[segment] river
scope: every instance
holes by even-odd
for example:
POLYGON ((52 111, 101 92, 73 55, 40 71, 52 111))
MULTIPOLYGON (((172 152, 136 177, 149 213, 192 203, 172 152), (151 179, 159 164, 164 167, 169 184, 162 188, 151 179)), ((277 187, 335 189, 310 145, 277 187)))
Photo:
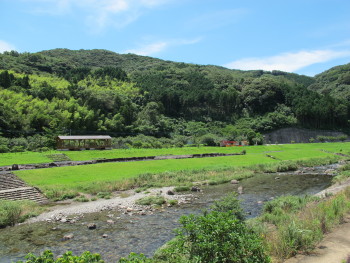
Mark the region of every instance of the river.
MULTIPOLYGON (((179 226, 178 220, 182 214, 199 213, 210 206, 213 202, 226 194, 237 190, 237 186, 229 183, 220 185, 202 187, 202 192, 194 193, 194 197, 191 203, 167 208, 150 215, 138 215, 122 214, 116 211, 110 211, 88 214, 74 224, 57 222, 41 222, 0 229, 0 262, 5 263, 23 259, 28 252, 38 254, 47 249, 52 250, 56 256, 60 255, 69 250, 76 254, 80 254, 87 250, 96 253, 100 253, 105 262, 116 262, 121 256, 126 256, 131 252, 143 253, 151 257, 155 250, 175 236, 173 230, 179 226), (93 230, 89 230, 86 225, 93 222, 98 226, 93 230), (63 240, 63 235, 73 234, 74 238, 70 240, 63 240), (109 224, 106 220, 113 220, 116 224, 109 224), (109 236, 104 239, 103 234, 107 234, 109 236)), ((262 174, 251 178, 243 180, 240 184, 244 190, 243 194, 239 196, 243 208, 248 218, 257 216, 262 211, 263 203, 281 195, 312 195, 330 186, 332 177, 327 175, 318 174, 262 174)))

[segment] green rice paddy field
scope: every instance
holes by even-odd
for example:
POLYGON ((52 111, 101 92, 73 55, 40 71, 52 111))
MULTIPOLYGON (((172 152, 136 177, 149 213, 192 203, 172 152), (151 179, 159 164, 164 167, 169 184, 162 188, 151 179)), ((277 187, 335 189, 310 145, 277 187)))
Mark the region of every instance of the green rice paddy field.
MULTIPOLYGON (((308 144, 295 144, 235 147, 222 148, 218 147, 184 148, 156 149, 141 149, 101 151, 91 151, 65 152, 72 160, 89 160, 99 158, 106 158, 140 156, 167 155, 172 154, 177 155, 182 154, 205 153, 219 152, 224 153, 239 152, 246 149, 246 155, 189 159, 146 161, 114 163, 104 163, 80 166, 76 166, 42 169, 16 171, 16 174, 28 183, 43 189, 56 188, 64 188, 79 189, 79 186, 83 185, 121 181, 137 177, 143 174, 156 174, 168 172, 205 170, 207 171, 224 169, 262 164, 272 164, 290 160, 294 161, 321 158, 335 157, 334 153, 350 154, 350 143, 324 143, 308 144), (275 159, 271 158, 272 155, 275 159)), ((30 160, 35 160, 34 156, 43 160, 46 153, 25 153, 21 154, 5 154, 12 163, 21 163, 20 160, 25 160, 25 155, 30 160)))
POLYGON ((322 149, 334 152, 350 153, 350 143, 310 143, 306 144, 296 144, 274 145, 253 146, 239 147, 194 147, 174 148, 152 149, 125 149, 103 150, 66 151, 31 152, 13 153, 0 153, 0 166, 5 166, 7 165, 18 164, 48 163, 53 161, 49 155, 64 154, 72 161, 80 161, 115 158, 126 157, 141 157, 150 156, 173 155, 198 154, 205 153, 238 153, 245 149, 250 154, 263 154, 267 153, 273 155, 284 155, 284 158, 289 158, 298 157, 300 152, 305 152, 301 155, 308 157, 310 153, 312 156, 322 149))

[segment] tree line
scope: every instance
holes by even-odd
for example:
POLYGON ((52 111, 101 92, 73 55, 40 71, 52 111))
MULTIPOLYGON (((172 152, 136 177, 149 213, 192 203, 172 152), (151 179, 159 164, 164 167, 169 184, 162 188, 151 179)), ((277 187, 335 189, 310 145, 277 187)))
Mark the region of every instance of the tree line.
MULTIPOLYGON (((64 133, 101 133, 105 132, 123 136, 142 134, 149 136, 172 138, 179 136, 187 136, 189 141, 198 141, 204 134, 215 142, 222 138, 231 139, 247 139, 252 143, 261 143, 262 139, 261 133, 282 127, 295 126, 320 129, 347 129, 349 116, 349 102, 346 97, 332 96, 332 93, 320 92, 314 87, 321 84, 319 79, 277 71, 268 72, 260 70, 252 71, 229 70, 221 67, 178 63, 131 55, 121 55, 102 50, 84 51, 53 50, 34 54, 27 53, 7 52, 0 54, 0 134, 4 137, 21 137, 42 133, 47 134, 64 133), (104 57, 107 65, 102 65, 104 57)), ((343 75, 339 78, 346 84, 348 71, 338 71, 343 75)))

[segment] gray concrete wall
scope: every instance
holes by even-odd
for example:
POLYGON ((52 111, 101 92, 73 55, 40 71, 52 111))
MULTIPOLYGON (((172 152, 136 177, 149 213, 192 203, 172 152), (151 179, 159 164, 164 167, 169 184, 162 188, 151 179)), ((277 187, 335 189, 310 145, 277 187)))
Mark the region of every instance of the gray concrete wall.
POLYGON ((285 143, 291 143, 291 141, 293 141, 297 143, 305 143, 309 142, 309 139, 312 138, 316 139, 317 136, 331 136, 338 137, 336 136, 347 135, 341 132, 322 130, 313 130, 297 128, 284 128, 275 131, 264 134, 264 143, 266 144, 285 143))

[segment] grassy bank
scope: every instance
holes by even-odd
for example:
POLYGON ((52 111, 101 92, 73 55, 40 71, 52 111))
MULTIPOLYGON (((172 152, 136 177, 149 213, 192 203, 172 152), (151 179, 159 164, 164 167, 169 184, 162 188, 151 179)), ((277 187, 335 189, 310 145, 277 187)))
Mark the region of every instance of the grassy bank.
POLYGON ((64 154, 68 156, 68 158, 74 161, 81 161, 108 158, 137 157, 167 155, 181 155, 190 154, 213 153, 237 153, 245 150, 251 154, 268 154, 284 160, 289 159, 298 159, 300 154, 314 158, 317 152, 321 155, 320 151, 324 150, 341 153, 348 154, 350 153, 350 143, 310 143, 306 144, 296 144, 274 145, 251 146, 239 147, 193 147, 173 148, 151 149, 124 149, 102 150, 69 151, 28 152, 18 153, 0 153, 0 166, 16 164, 47 163, 53 161, 47 156, 57 154, 64 154))
POLYGON ((32 201, 18 201, 0 200, 0 228, 5 227, 10 225, 12 226, 16 224, 17 223, 22 222, 31 217, 36 216, 42 212, 44 208, 39 206, 38 204, 32 201))
POLYGON ((333 228, 342 223, 345 215, 350 212, 350 188, 347 188, 346 190, 336 195, 321 199, 314 197, 307 197, 285 196, 269 202, 264 205, 264 212, 260 217, 249 221, 249 225, 264 238, 265 245, 270 255, 274 258, 274 262, 280 262, 298 253, 308 252, 315 248, 316 244, 322 239, 325 233, 329 232, 333 228))

